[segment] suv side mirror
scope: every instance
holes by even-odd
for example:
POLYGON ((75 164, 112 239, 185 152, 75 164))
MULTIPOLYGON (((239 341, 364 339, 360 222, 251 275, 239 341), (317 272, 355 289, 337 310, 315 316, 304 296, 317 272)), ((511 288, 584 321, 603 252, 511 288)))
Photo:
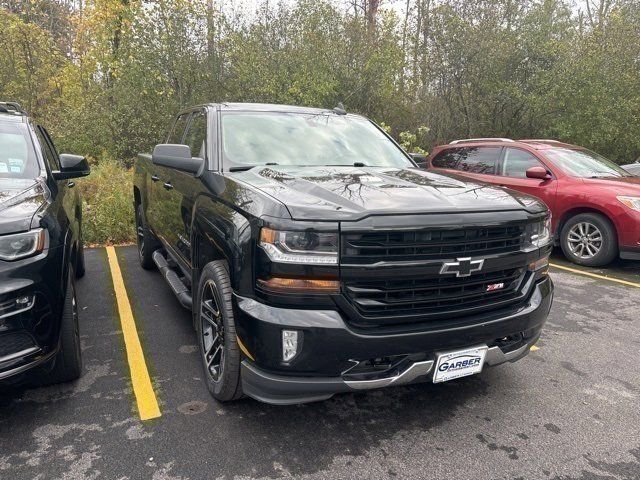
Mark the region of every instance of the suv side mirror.
POLYGON ((416 164, 421 168, 428 168, 428 156, 424 154, 420 153, 411 153, 409 154, 416 164))
POLYGON ((60 180, 83 177, 90 174, 90 167, 87 160, 84 156, 68 154, 59 154, 60 170, 52 172, 52 175, 55 180, 60 180))
POLYGON ((204 168, 205 160, 199 157, 192 157, 190 147, 186 145, 174 144, 160 144, 155 146, 152 155, 152 160, 153 164, 170 168, 196 175, 204 168))
POLYGON ((526 172, 526 177, 535 179, 548 180, 552 178, 548 171, 543 167, 539 166, 535 166, 530 168, 526 172))

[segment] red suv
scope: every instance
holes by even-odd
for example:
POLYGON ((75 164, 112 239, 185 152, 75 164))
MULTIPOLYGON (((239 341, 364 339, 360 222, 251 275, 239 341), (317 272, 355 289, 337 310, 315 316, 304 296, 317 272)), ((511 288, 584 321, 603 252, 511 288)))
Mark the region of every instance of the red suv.
POLYGON ((555 236, 567 258, 580 265, 601 266, 608 264, 618 256, 627 259, 640 260, 640 179, 601 156, 584 148, 552 140, 518 140, 490 138, 459 140, 435 148, 429 157, 428 168, 457 173, 467 178, 502 186, 537 196, 545 202, 553 213, 553 227, 555 236))

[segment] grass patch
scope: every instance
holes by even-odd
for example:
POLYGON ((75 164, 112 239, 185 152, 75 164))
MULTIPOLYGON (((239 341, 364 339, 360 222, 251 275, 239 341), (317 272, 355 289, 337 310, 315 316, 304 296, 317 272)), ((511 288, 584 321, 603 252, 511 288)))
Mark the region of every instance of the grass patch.
POLYGON ((105 161, 93 166, 89 177, 77 180, 77 184, 81 191, 83 202, 83 236, 85 245, 103 245, 131 243, 135 241, 135 227, 133 207, 133 171, 124 169, 115 162, 105 161))

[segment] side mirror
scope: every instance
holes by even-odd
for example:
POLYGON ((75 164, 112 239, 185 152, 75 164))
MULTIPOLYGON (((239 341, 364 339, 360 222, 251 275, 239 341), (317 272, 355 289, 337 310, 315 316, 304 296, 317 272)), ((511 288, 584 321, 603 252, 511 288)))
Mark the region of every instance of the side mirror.
POLYGON ((65 154, 59 154, 60 166, 60 170, 52 173, 54 180, 60 180, 83 177, 90 174, 90 167, 85 157, 79 155, 65 154))
POLYGON ((529 178, 544 180, 548 180, 552 178, 548 171, 543 167, 539 166, 535 166, 530 168, 526 171, 526 177, 529 178))
POLYGON ((424 154, 420 153, 411 153, 409 154, 416 164, 421 168, 428 168, 428 156, 424 154))
POLYGON ((196 175, 204 168, 205 161, 201 158, 191 156, 190 147, 186 145, 172 144, 160 144, 155 146, 152 155, 152 160, 153 164, 170 168, 196 175))

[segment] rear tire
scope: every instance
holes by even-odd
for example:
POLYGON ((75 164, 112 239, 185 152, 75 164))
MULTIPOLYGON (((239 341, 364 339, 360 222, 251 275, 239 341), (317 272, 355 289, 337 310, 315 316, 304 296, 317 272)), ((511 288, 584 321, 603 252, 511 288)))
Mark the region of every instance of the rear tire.
POLYGON ((78 379, 82 373, 82 358, 77 305, 76 303, 75 286, 73 280, 73 274, 70 272, 61 321, 60 342, 60 350, 55 357, 53 370, 46 374, 42 374, 39 383, 42 385, 50 385, 68 382, 78 379))
POLYGON ((143 209, 141 204, 136 207, 136 230, 139 261, 143 269, 150 270, 156 267, 152 256, 155 249, 156 243, 155 239, 151 235, 147 227, 143 209))
POLYGON ((615 229, 609 220, 602 215, 594 213, 583 213, 570 218, 563 226, 560 239, 563 252, 570 261, 579 265, 594 267, 605 266, 612 262, 618 255, 617 235, 615 229))
POLYGON ((225 402, 240 399, 243 395, 240 374, 240 364, 241 356, 237 342, 232 304, 232 290, 226 262, 222 261, 213 261, 206 265, 202 271, 198 287, 197 300, 194 305, 196 318, 196 329, 199 342, 199 349, 207 386, 212 396, 220 402, 225 402))

